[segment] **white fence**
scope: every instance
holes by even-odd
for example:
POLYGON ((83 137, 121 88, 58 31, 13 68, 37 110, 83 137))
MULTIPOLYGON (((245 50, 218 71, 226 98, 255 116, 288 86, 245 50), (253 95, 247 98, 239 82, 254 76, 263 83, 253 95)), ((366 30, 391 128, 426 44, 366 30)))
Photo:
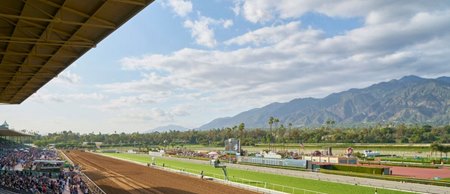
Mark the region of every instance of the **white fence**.
MULTIPOLYGON (((224 174, 204 173, 204 179, 213 179, 218 180, 225 184, 228 184, 236 187, 240 187, 249 190, 254 190, 258 192, 267 193, 281 193, 304 194, 326 194, 326 193, 305 189, 272 183, 236 177, 228 177, 230 181, 224 181, 224 174), (253 186, 251 188, 247 186, 253 186), (277 190, 279 192, 273 192, 277 190), (256 186, 257 188, 252 188, 256 186)), ((200 172, 197 170, 186 168, 181 168, 173 166, 169 166, 165 165, 165 167, 152 166, 160 169, 167 170, 178 173, 193 176, 200 177, 200 172)))

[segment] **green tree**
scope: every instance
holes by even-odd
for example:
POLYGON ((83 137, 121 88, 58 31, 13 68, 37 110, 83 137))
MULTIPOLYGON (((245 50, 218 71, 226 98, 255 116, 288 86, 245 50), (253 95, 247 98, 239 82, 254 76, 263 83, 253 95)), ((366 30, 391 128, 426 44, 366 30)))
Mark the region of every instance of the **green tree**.
POLYGON ((448 159, 448 155, 447 155, 449 151, 450 153, 450 146, 448 146, 442 145, 443 148, 442 151, 443 152, 445 153, 446 159, 448 159))
POLYGON ((326 122, 327 129, 328 128, 332 128, 333 126, 336 122, 334 120, 330 119, 329 118, 326 122))
POLYGON ((433 153, 435 153, 439 150, 440 144, 439 144, 436 142, 435 142, 430 145, 431 153, 430 155, 433 156, 433 153))
MULTIPOLYGON (((278 127, 278 123, 281 121, 277 118, 274 118, 275 130, 275 134, 278 134, 279 128, 278 127)), ((278 137, 279 136, 275 135, 272 134, 273 137, 274 135, 275 141, 277 141, 278 137)))
POLYGON ((442 160, 442 153, 446 151, 446 146, 442 145, 443 144, 438 144, 437 151, 441 152, 440 153, 440 157, 442 160))
POLYGON ((239 138, 244 138, 244 136, 245 124, 244 123, 240 123, 239 128, 238 126, 239 134, 239 138))
POLYGON ((274 118, 275 117, 271 116, 268 121, 269 127, 269 134, 270 134, 267 140, 267 135, 266 137, 266 141, 268 141, 269 147, 269 151, 271 148, 271 138, 272 130, 272 126, 274 122, 274 118))

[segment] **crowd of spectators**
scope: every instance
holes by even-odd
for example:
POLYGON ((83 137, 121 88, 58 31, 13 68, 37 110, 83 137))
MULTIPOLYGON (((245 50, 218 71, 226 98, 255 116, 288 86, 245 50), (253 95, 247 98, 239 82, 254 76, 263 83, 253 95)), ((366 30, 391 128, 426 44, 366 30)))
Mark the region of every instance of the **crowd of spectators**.
POLYGON ((35 171, 33 161, 38 160, 60 160, 55 150, 46 150, 30 147, 23 147, 22 145, 0 139, 0 187, 20 193, 45 194, 63 194, 67 193, 74 194, 88 194, 89 192, 86 184, 82 180, 78 171, 76 171, 72 168, 65 170, 57 170, 60 172, 41 172, 35 171))
POLYGON ((65 184, 64 177, 52 178, 51 174, 44 173, 42 174, 34 174, 30 171, 3 171, 0 177, 0 185, 18 191, 25 193, 55 193, 55 194, 59 193, 63 193, 65 188, 65 184))
POLYGON ((21 169, 32 170, 32 162, 39 159, 48 160, 56 160, 57 156, 55 151, 43 150, 31 147, 25 148, 15 148, 3 149, 0 160, 0 170, 16 170, 14 169, 18 164, 21 169))
POLYGON ((207 153, 201 152, 196 151, 187 149, 178 148, 176 149, 167 149, 165 150, 165 154, 171 155, 175 155, 181 157, 189 157, 208 158, 208 157, 207 153))

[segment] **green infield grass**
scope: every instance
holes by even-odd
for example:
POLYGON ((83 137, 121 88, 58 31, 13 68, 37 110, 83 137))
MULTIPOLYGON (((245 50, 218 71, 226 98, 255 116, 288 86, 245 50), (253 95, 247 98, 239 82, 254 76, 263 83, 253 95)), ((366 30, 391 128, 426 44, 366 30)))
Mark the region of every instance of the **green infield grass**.
MULTIPOLYGON (((317 180, 300 178, 280 175, 243 170, 230 168, 228 171, 228 176, 231 181, 240 182, 256 186, 279 190, 283 190, 290 193, 294 190, 294 193, 304 193, 303 189, 324 193, 361 194, 367 193, 368 194, 373 194, 375 190, 374 188, 362 186, 337 183, 317 180), (285 185, 285 189, 281 187, 285 185), (247 183, 242 180, 247 180, 247 183)), ((166 167, 174 169, 181 169, 193 173, 199 174, 202 170, 206 176, 214 175, 218 178, 223 176, 221 169, 217 169, 212 166, 205 164, 192 163, 187 161, 174 160, 161 157, 155 157, 156 165, 160 166, 164 165, 166 167)), ((145 163, 151 163, 151 158, 149 155, 139 154, 113 153, 104 153, 104 155, 145 163)), ((382 189, 378 188, 378 194, 391 194, 410 193, 408 192, 382 189)), ((304 192, 308 194, 312 192, 304 192)))

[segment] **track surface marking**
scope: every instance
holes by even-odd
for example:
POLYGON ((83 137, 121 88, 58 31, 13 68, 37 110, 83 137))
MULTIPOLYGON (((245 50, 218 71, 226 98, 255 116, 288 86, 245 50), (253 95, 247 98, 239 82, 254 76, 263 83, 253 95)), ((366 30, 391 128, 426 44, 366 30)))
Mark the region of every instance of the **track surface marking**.
POLYGON ((134 194, 141 193, 150 193, 158 194, 162 193, 205 194, 213 193, 222 194, 233 194, 237 193, 241 194, 253 194, 254 192, 249 191, 216 183, 209 181, 181 175, 132 163, 86 152, 74 151, 64 152, 74 163, 82 166, 83 172, 87 175, 100 187, 107 193, 130 193, 134 194))

